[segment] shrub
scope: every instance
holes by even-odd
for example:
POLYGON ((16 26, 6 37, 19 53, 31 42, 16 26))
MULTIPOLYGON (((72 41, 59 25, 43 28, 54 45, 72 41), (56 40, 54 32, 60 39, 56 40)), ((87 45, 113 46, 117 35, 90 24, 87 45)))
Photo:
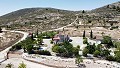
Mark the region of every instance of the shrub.
POLYGON ((50 40, 50 43, 53 44, 53 40, 50 40))
POLYGON ((86 48, 84 49, 83 50, 82 54, 83 52, 83 56, 87 57, 87 55, 89 52, 90 51, 86 48))
POLYGON ((11 51, 19 50, 22 49, 22 45, 18 44, 17 44, 13 46, 12 47, 10 50, 11 51))
POLYGON ((88 39, 86 37, 83 41, 83 44, 88 44, 88 39))
POLYGON ((100 55, 100 51, 96 50, 94 53, 94 57, 98 57, 100 55))
POLYGON ((108 56, 107 55, 106 60, 111 61, 115 61, 115 58, 112 56, 108 56))
POLYGON ((45 50, 42 50, 38 51, 34 51, 35 54, 46 55, 50 56, 51 54, 49 51, 45 50))

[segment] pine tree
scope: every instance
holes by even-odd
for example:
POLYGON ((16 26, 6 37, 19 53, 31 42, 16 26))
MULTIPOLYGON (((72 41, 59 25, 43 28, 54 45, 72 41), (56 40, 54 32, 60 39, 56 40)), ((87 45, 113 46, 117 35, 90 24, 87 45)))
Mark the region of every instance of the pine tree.
POLYGON ((85 13, 85 10, 83 10, 82 13, 85 13))

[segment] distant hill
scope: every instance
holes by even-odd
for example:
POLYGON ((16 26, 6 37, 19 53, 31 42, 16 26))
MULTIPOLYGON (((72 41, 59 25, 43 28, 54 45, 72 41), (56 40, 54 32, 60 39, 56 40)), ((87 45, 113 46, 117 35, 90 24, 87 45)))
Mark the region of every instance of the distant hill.
POLYGON ((109 16, 113 17, 120 16, 120 1, 118 2, 106 5, 102 7, 91 10, 91 13, 95 13, 101 16, 106 16, 104 15, 111 17, 109 16))
POLYGON ((31 26, 35 26, 35 27, 40 29, 41 30, 49 29, 53 28, 57 28, 68 24, 72 22, 74 22, 72 21, 76 18, 75 16, 75 12, 73 11, 63 10, 51 8, 24 8, 26 9, 21 9, 7 14, 0 17, 0 24, 2 25, 6 25, 12 29, 14 29, 18 28, 18 29, 23 27, 30 28, 35 28, 31 26))
MULTIPOLYGON (((120 22, 120 1, 112 4, 109 4, 99 8, 94 9, 90 11, 85 11, 85 13, 82 13, 82 11, 74 11, 64 10, 52 8, 27 8, 18 10, 7 14, 0 17, 0 24, 1 26, 5 26, 10 29, 16 29, 32 31, 38 30, 37 29, 41 31, 46 30, 53 29, 64 26, 71 23, 75 20, 76 16, 76 14, 79 14, 79 18, 84 22, 81 23, 88 23, 86 24, 94 26, 98 26, 101 25, 99 26, 109 25, 110 27, 110 23, 107 22, 109 21, 105 19, 114 20, 116 20, 120 22)), ((120 25, 119 23, 118 27, 120 25)))

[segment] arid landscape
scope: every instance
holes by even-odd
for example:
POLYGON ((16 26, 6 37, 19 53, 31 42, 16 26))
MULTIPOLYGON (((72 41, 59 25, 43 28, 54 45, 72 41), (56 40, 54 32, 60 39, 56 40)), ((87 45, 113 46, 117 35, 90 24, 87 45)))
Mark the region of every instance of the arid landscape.
POLYGON ((23 35, 19 33, 7 31, 2 31, 4 32, 0 33, 0 51, 1 51, 14 44, 20 39, 23 35))
MULTIPOLYGON (((44 7, 27 7, 23 7, 18 10, 13 11, 4 15, 0 15, 0 68, 120 68, 120 1, 115 2, 111 0, 113 2, 105 2, 107 3, 96 8, 93 4, 94 8, 95 9, 85 10, 76 10, 64 9, 67 4, 65 0, 66 5, 60 5, 65 7, 62 9, 53 8, 49 7, 48 8, 44 7)), ((73 6, 78 4, 74 1, 69 1, 72 3, 68 6, 73 9, 72 5, 73 6), (73 5, 71 4, 76 3, 73 5)), ((106 1, 100 1, 101 4, 106 1)), ((92 5, 91 3, 91 5, 87 5, 88 7, 92 5)), ((61 0, 63 4, 65 3, 61 0)), ((75 7, 78 9, 78 6, 75 7)), ((14 6, 18 6, 17 4, 14 6)), ((32 3, 34 2, 29 1, 32 3)), ((85 9, 85 6, 81 6, 84 7, 85 9)), ((29 4, 27 0, 27 3, 29 4)))

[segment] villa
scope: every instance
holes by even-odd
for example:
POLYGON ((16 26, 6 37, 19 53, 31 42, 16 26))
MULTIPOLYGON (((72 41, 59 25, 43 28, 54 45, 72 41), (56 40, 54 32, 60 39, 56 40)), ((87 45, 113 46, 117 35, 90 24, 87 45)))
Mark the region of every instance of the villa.
POLYGON ((71 42, 72 41, 68 35, 67 35, 58 34, 54 36, 53 40, 54 44, 59 44, 65 42, 63 41, 67 41, 71 42))

